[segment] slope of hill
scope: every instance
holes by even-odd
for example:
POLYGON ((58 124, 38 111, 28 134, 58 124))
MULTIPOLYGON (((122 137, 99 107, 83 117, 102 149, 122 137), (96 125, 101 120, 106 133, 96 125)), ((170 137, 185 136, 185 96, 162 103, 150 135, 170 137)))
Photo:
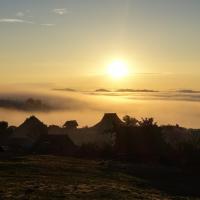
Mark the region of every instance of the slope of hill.
POLYGON ((99 199, 108 200, 135 199, 156 200, 161 199, 170 200, 168 199, 185 200, 200 199, 199 184, 198 180, 199 174, 192 174, 186 171, 182 171, 174 168, 166 167, 124 164, 111 161, 103 161, 85 160, 74 158, 51 156, 27 156, 8 159, 1 158, 0 163, 0 199, 13 199, 28 199, 37 200, 43 199, 54 200, 58 199, 79 200, 77 199, 88 200, 99 199))

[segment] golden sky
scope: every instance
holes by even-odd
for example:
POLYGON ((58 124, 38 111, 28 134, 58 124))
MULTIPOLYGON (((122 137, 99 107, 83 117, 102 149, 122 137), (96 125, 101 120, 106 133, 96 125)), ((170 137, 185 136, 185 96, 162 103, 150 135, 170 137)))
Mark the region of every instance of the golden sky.
POLYGON ((171 89, 188 88, 198 90, 200 89, 200 25, 199 21, 200 15, 200 1, 196 0, 170 0, 166 1, 162 0, 59 0, 46 0, 41 2, 33 0, 11 0, 0 2, 0 74, 1 84, 18 84, 27 83, 44 84, 48 83, 60 87, 70 87, 83 89, 103 87, 104 88, 140 88, 163 89, 171 89), (129 71, 128 75, 116 80, 107 74, 107 69, 110 63, 118 60, 122 60, 127 64, 129 71))

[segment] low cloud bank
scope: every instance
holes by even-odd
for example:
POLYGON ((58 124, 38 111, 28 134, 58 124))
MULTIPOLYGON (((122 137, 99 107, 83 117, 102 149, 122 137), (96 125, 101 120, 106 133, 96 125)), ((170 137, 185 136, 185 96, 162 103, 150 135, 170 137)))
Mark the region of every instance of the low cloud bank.
POLYGON ((196 91, 189 91, 191 90, 183 91, 174 91, 162 92, 154 90, 139 90, 125 89, 121 89, 114 92, 110 91, 109 92, 105 90, 100 90, 96 92, 91 92, 87 94, 91 95, 96 96, 120 97, 135 100, 156 100, 175 101, 181 101, 196 102, 200 102, 200 92, 196 91))
POLYGON ((51 89, 55 91, 60 91, 73 92, 78 92, 74 89, 70 88, 53 88, 55 89, 51 89))
POLYGON ((185 89, 181 90, 177 90, 177 92, 182 93, 192 93, 197 94, 195 93, 200 93, 200 91, 192 90, 185 89))
POLYGON ((21 93, 6 93, 0 94, 0 108, 4 109, 15 110, 25 112, 45 112, 62 111, 81 110, 89 108, 89 104, 78 96, 73 96, 72 93, 66 94, 68 95, 63 95, 59 93, 55 95, 56 94, 46 93, 43 94, 39 93, 29 93, 23 92, 21 93))
POLYGON ((53 89, 57 91, 57 92, 50 91, 42 93, 35 92, 9 93, 0 94, 0 108, 4 109, 15 110, 23 112, 30 112, 28 113, 37 112, 42 112, 67 111, 75 111, 90 110, 97 111, 105 108, 109 105, 112 100, 112 97, 121 98, 129 100, 144 100, 148 101, 152 100, 175 101, 200 102, 200 93, 192 91, 175 91, 161 92, 154 90, 143 90, 121 89, 113 92, 109 90, 105 89, 99 89, 93 92, 83 92, 68 88, 64 89, 53 89), (101 99, 101 95, 103 97, 107 97, 107 99, 101 99))
POLYGON ((104 89, 103 88, 95 90, 95 92, 112 92, 110 90, 104 89))
MULTIPOLYGON (((105 92, 109 93, 120 92, 135 93, 139 92, 143 93, 158 92, 160 92, 156 90, 144 89, 129 89, 127 88, 123 89, 125 88, 115 90, 111 90, 104 88, 101 88, 97 89, 91 92, 102 93, 100 92, 104 93, 103 92, 107 93, 105 92)), ((58 91, 74 92, 82 92, 71 88, 54 88, 51 90, 58 91)))
POLYGON ((148 92, 160 92, 155 90, 141 89, 119 89, 115 91, 118 92, 145 92, 143 93, 148 92))
POLYGON ((161 92, 153 94, 152 93, 149 95, 141 95, 139 96, 135 95, 127 97, 130 99, 145 100, 157 100, 174 101, 178 101, 195 102, 200 102, 200 94, 194 93, 187 93, 171 92, 161 92))
POLYGON ((98 89, 93 92, 125 92, 129 93, 134 92, 132 93, 137 92, 145 92, 143 93, 152 92, 158 92, 160 91, 145 89, 126 89, 128 88, 124 89, 122 89, 124 88, 120 89, 113 91, 107 89, 101 88, 102 89, 98 89))
POLYGON ((21 111, 30 111, 47 112, 52 111, 60 109, 62 109, 56 106, 50 105, 46 103, 41 100, 37 99, 30 98, 26 100, 22 100, 6 99, 0 99, 0 108, 9 109, 13 109, 21 111))

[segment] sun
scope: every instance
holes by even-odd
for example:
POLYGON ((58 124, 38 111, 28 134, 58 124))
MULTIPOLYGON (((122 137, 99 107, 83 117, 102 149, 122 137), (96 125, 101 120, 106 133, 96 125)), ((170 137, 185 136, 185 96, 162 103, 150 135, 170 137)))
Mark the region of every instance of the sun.
POLYGON ((114 61, 108 65, 107 70, 108 75, 115 79, 119 79, 124 77, 128 75, 128 67, 127 63, 121 60, 116 60, 114 61))

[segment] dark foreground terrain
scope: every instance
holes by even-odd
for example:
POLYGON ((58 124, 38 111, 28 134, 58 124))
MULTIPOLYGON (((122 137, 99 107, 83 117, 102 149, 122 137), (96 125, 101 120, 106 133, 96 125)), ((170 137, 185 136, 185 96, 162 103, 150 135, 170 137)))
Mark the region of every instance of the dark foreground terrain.
POLYGON ((52 156, 39 156, 33 155, 7 159, 1 157, 0 166, 0 199, 67 199, 71 200, 80 199, 114 199, 118 200, 123 199, 157 199, 182 199, 200 199, 200 176, 194 172, 189 172, 167 167, 156 167, 141 165, 122 164, 117 162, 109 161, 103 161, 85 160, 81 159, 52 156))

